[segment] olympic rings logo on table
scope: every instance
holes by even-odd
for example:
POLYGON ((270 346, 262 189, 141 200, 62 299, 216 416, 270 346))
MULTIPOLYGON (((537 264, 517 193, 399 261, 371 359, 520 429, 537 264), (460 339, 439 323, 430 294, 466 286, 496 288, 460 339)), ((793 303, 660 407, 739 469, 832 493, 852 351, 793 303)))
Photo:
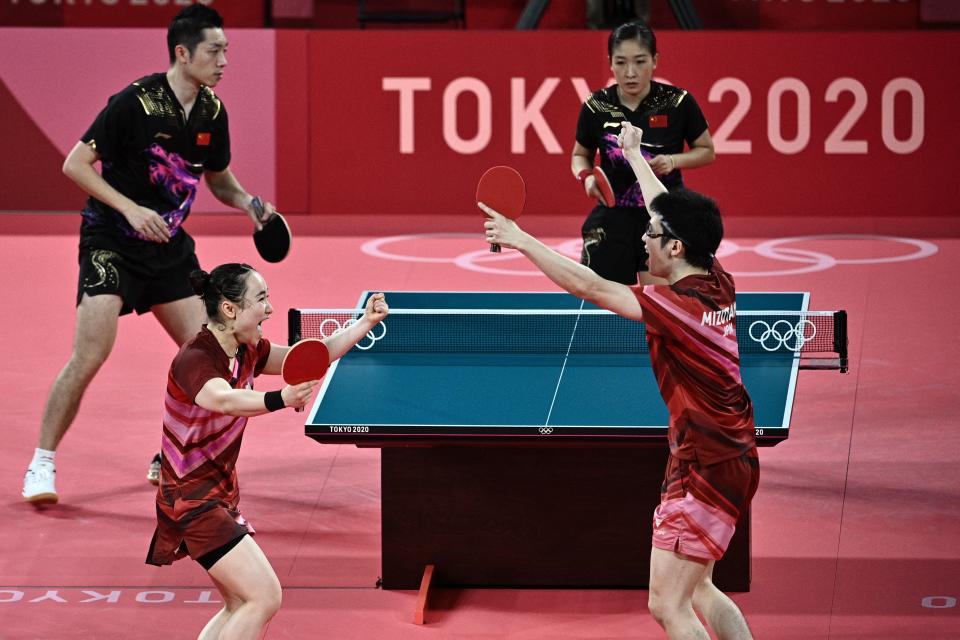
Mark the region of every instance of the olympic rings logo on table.
POLYGON ((781 319, 769 324, 763 320, 756 320, 751 323, 748 331, 750 338, 761 345, 766 351, 771 352, 787 349, 798 353, 804 344, 816 336, 816 326, 809 320, 801 319, 794 326, 789 320, 781 319), (755 330, 758 326, 759 335, 755 335, 755 330), (809 327, 809 336, 807 333, 809 327))
MULTIPOLYGON (((335 318, 326 318, 320 322, 319 329, 320 336, 323 338, 328 338, 345 330, 357 322, 358 318, 351 318, 346 320, 342 323, 335 318)), ((387 330, 386 325, 381 321, 371 329, 362 340, 355 345, 358 349, 365 350, 372 348, 375 342, 385 337, 387 330), (380 333, 376 333, 379 327, 380 333), (369 339, 369 343, 364 341, 369 339)))
MULTIPOLYGON (((901 237, 865 234, 826 234, 767 239, 751 245, 725 238, 717 256, 722 259, 739 254, 750 253, 764 259, 787 264, 787 268, 751 271, 740 269, 730 269, 733 274, 739 276, 787 276, 824 271, 840 265, 884 264, 919 260, 938 253, 937 244, 923 240, 901 237), (905 246, 910 251, 889 255, 852 258, 836 257, 823 251, 794 245, 806 242, 841 241, 866 241, 905 246)), ((490 253, 482 239, 481 234, 449 233, 424 233, 375 238, 363 243, 361 250, 366 254, 378 258, 397 261, 453 265, 464 270, 508 276, 543 276, 540 271, 529 266, 518 252, 490 253), (418 251, 407 253, 391 250, 390 246, 410 242, 416 243, 421 249, 431 240, 468 240, 472 243, 463 246, 474 246, 478 239, 482 247, 449 257, 418 251)), ((575 259, 580 257, 582 241, 578 238, 552 244, 557 251, 575 259)))

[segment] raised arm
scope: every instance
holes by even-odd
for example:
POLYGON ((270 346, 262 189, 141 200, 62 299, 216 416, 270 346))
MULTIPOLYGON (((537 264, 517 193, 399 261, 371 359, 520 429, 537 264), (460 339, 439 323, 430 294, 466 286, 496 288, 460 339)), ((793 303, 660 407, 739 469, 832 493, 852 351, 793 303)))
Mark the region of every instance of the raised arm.
POLYGON ((619 143, 623 150, 624 155, 634 172, 640 186, 644 201, 648 205, 659 195, 668 191, 657 177, 641 152, 642 131, 625 120, 621 125, 621 131, 618 138, 619 143))
POLYGON ((349 327, 343 331, 324 339, 330 353, 331 361, 339 358, 360 341, 382 320, 387 316, 389 309, 384 293, 374 293, 367 299, 364 315, 349 327))
MULTIPOLYGON (((323 340, 327 347, 332 362, 340 358, 356 344, 388 314, 389 308, 383 293, 375 293, 368 298, 363 316, 345 330, 337 333, 323 340)), ((282 362, 290 347, 271 343, 271 351, 263 371, 266 374, 280 374, 282 370, 282 362)))
POLYGON ((642 320, 642 310, 631 288, 623 284, 604 279, 585 266, 555 251, 524 231, 516 223, 480 202, 479 207, 490 217, 485 223, 487 242, 518 250, 555 283, 573 295, 628 318, 642 320))

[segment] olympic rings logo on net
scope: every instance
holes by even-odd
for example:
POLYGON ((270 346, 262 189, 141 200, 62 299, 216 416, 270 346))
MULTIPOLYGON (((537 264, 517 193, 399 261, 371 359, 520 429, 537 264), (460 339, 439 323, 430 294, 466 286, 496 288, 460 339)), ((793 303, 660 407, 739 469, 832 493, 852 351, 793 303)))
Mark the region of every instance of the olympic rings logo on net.
MULTIPOLYGON (((357 322, 358 318, 351 318, 346 320, 342 323, 335 318, 326 318, 320 322, 319 331, 321 338, 328 338, 342 332, 357 322)), ((383 321, 381 321, 371 329, 362 340, 355 345, 358 349, 365 350, 372 348, 374 343, 386 336, 387 328, 383 321), (377 331, 378 327, 380 331, 378 335, 377 331)))
MULTIPOLYGON (((725 238, 719 249, 718 257, 723 259, 740 254, 751 254, 762 259, 785 263, 788 267, 763 270, 730 269, 736 276, 789 276, 824 271, 840 265, 884 264, 919 260, 938 253, 938 246, 931 242, 910 238, 865 234, 827 234, 767 239, 751 245, 725 238), (836 257, 823 251, 796 245, 838 240, 843 241, 865 241, 905 246, 908 252, 855 258, 836 257)), ((490 253, 479 234, 451 233, 424 233, 375 238, 364 243, 360 248, 365 254, 382 259, 398 261, 452 265, 465 270, 498 275, 542 277, 542 273, 528 264, 519 252, 490 253), (448 257, 423 252, 424 243, 442 239, 447 247, 454 240, 470 240, 469 247, 479 242, 480 248, 448 257), (394 249, 408 242, 416 243, 420 249, 406 253, 394 249)), ((560 253, 579 260, 582 239, 576 238, 551 245, 560 253)))
POLYGON ((769 352, 773 352, 785 349, 798 352, 802 349, 803 345, 813 339, 817 332, 816 326, 810 320, 802 319, 794 325, 788 320, 781 319, 769 324, 763 320, 756 320, 750 324, 748 333, 751 339, 760 344, 762 348, 769 352), (755 335, 755 330, 758 326, 759 335, 755 335))

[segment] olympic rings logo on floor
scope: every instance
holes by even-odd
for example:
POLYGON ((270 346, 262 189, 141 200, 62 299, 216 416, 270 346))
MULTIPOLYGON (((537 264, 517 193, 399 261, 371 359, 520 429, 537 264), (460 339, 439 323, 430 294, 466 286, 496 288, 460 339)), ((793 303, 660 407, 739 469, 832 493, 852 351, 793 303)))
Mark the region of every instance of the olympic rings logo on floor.
MULTIPOLYGON (((937 254, 937 244, 923 240, 901 237, 865 234, 828 234, 768 239, 751 246, 732 240, 723 240, 717 255, 722 259, 744 253, 751 253, 763 258, 792 265, 788 268, 759 271, 731 270, 735 276, 785 276, 824 271, 840 265, 886 264, 919 260, 937 254), (874 257, 846 258, 837 257, 825 252, 791 245, 807 242, 860 240, 902 245, 908 248, 908 252, 874 257)), ((469 271, 510 276, 542 276, 541 272, 528 263, 519 252, 490 253, 480 234, 450 233, 427 233, 392 236, 372 239, 360 246, 366 255, 388 260, 423 263, 450 264, 469 271), (466 239, 476 240, 479 245, 478 249, 450 257, 409 254, 390 249, 406 242, 416 242, 435 239, 466 239)), ((579 260, 582 240, 578 238, 552 245, 558 252, 579 260)))
MULTIPOLYGON (((328 338, 344 331, 357 322, 359 318, 351 318, 346 320, 342 323, 335 318, 326 318, 320 322, 318 330, 321 338, 328 338)), ((387 328, 383 321, 380 322, 367 332, 366 336, 355 345, 358 349, 365 350, 372 348, 374 343, 386 336, 387 328), (378 327, 380 331, 378 335, 377 331, 378 327)))
POLYGON ((804 344, 815 338, 817 331, 816 326, 810 320, 802 319, 794 325, 788 320, 781 319, 769 324, 763 320, 756 320, 750 324, 748 333, 751 339, 760 344, 762 348, 769 352, 774 352, 784 349, 799 352, 804 344), (755 329, 759 326, 758 335, 755 335, 755 329))

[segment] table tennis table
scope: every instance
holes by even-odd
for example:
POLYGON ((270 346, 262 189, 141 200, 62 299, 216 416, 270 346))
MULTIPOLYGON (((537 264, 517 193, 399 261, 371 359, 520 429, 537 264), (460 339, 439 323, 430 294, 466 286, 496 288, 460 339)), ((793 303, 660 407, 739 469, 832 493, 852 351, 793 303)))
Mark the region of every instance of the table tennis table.
MULTIPOLYGON (((653 376, 642 323, 623 319, 565 293, 435 292, 385 292, 392 313, 357 346, 331 366, 306 421, 306 435, 319 442, 381 448, 382 584, 387 589, 417 589, 429 565, 435 584, 458 586, 545 587, 647 587, 651 526, 668 451, 666 441, 668 415, 653 376)), ((754 402, 758 445, 771 446, 788 439, 798 373, 802 367, 846 369, 846 318, 843 312, 809 312, 809 293, 738 293, 736 307, 742 378, 754 402), (827 352, 839 358, 810 358, 827 352)), ((714 576, 721 590, 748 591, 750 580, 750 516, 747 512, 714 576)), ((290 340, 326 336, 361 314, 368 292, 362 293, 354 310, 290 309, 290 340)))

